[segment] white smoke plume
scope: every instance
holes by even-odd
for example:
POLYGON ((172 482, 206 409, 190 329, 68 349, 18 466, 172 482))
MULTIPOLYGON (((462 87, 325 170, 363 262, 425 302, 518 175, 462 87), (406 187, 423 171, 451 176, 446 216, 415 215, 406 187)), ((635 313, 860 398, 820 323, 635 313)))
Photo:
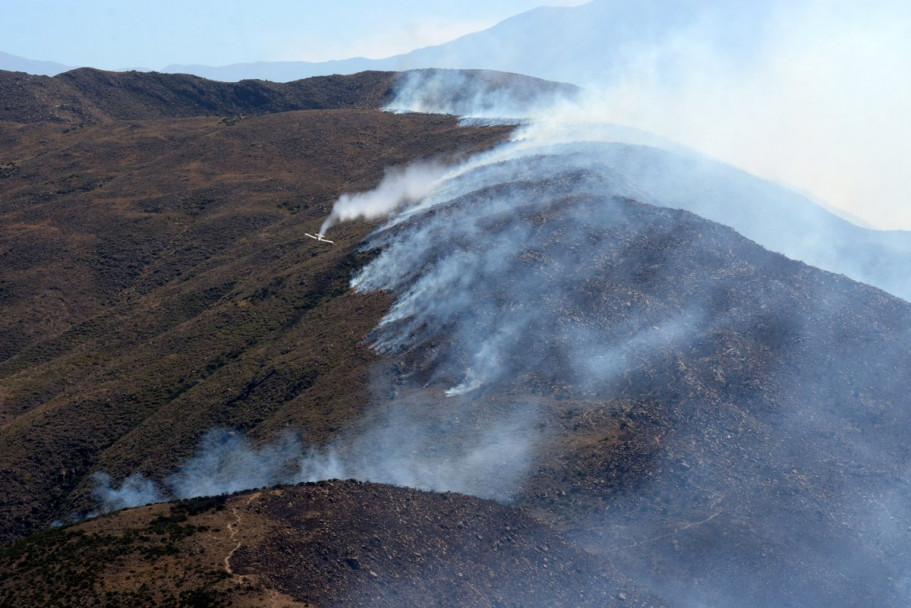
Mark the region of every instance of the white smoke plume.
POLYGON ((574 86, 505 73, 474 70, 415 70, 403 73, 398 79, 396 96, 383 108, 387 111, 450 114, 466 117, 479 118, 498 123, 512 121, 533 115, 545 115, 555 107, 575 103, 579 98, 581 90, 574 86))
POLYGON ((98 508, 97 514, 164 501, 217 495, 270 486, 322 480, 356 478, 362 480, 437 491, 452 491, 498 499, 507 499, 524 477, 532 461, 530 436, 534 434, 535 408, 527 405, 493 415, 477 415, 451 401, 451 408, 442 413, 418 406, 414 409, 394 403, 330 445, 318 447, 304 445, 298 436, 286 434, 277 441, 257 447, 241 433, 223 429, 213 429, 203 437, 195 455, 158 483, 139 473, 133 473, 116 485, 107 473, 96 473, 94 493, 98 508))
POLYGON ((911 229, 910 191, 904 160, 911 155, 911 118, 905 110, 911 102, 911 81, 902 76, 911 57, 911 5, 890 0, 865 5, 839 0, 799 0, 767 3, 693 2, 693 18, 661 40, 650 40, 649 51, 630 61, 623 75, 614 82, 587 82, 594 92, 587 104, 590 112, 612 122, 633 126, 663 135, 767 179, 801 189, 881 229, 911 229), (724 38, 725 29, 742 35, 724 38))
POLYGON ((373 219, 384 217, 403 204, 416 201, 430 194, 441 182, 448 169, 443 164, 424 161, 413 163, 403 168, 389 168, 377 188, 367 192, 341 195, 334 204, 332 211, 320 228, 319 234, 324 235, 332 226, 341 221, 350 221, 356 219, 373 219))
POLYGON ((166 497, 162 494, 156 484, 139 473, 133 473, 123 480, 118 486, 114 486, 111 476, 103 472, 99 472, 92 477, 95 484, 93 495, 98 505, 99 511, 103 513, 165 501, 166 497))
POLYGON ((290 434, 284 436, 274 443, 258 448, 254 446, 241 434, 221 429, 213 429, 205 434, 195 456, 184 463, 161 483, 157 483, 138 472, 132 474, 116 485, 108 473, 97 473, 94 478, 95 484, 94 495, 98 504, 98 510, 103 513, 163 501, 224 494, 286 482, 293 477, 302 449, 298 438, 290 434))
MULTIPOLYGON (((505 22, 484 36, 476 36, 442 56, 447 67, 476 67, 519 73, 582 86, 589 92, 581 104, 593 122, 623 124, 661 135, 757 175, 809 193, 881 229, 911 229, 911 189, 905 161, 911 154, 911 81, 904 76, 911 59, 911 4, 903 0, 879 0, 870 4, 839 0, 767 0, 759 3, 724 0, 594 0, 580 7, 540 9, 505 22)), ((401 96, 389 106, 399 109, 434 109, 462 115, 489 116, 541 116, 553 111, 464 85, 464 78, 451 78, 453 89, 437 78, 401 96)))
MULTIPOLYGON (((575 158, 572 162, 606 171, 617 179, 618 193, 661 206, 685 209, 730 227, 767 248, 801 261, 878 287, 905 299, 911 299, 911 278, 905 270, 911 262, 911 232, 878 230, 859 225, 812 196, 761 178, 654 133, 608 122, 613 113, 608 107, 610 94, 574 100, 556 99, 547 111, 531 104, 510 144, 475 158, 447 175, 444 183, 437 186, 445 197, 453 198, 452 188, 464 187, 454 180, 461 173, 483 165, 545 153, 575 158)), ((448 89, 457 91, 466 84, 457 72, 438 71, 432 76, 435 90, 445 90, 444 78, 451 78, 448 89)), ((408 109, 408 100, 421 99, 420 93, 408 89, 424 81, 406 77, 402 82, 401 98, 394 102, 399 109, 408 109)), ((490 119, 491 107, 483 104, 475 110, 464 108, 469 115, 490 119)), ((439 197, 428 196, 412 210, 419 213, 439 197)), ((472 91, 461 91, 463 99, 474 99, 472 91)), ((407 210, 394 222, 410 217, 407 210)), ((514 103, 506 108, 515 111, 514 103)), ((676 96, 668 91, 669 100, 676 96)), ((730 131, 721 126, 722 134, 730 131)))

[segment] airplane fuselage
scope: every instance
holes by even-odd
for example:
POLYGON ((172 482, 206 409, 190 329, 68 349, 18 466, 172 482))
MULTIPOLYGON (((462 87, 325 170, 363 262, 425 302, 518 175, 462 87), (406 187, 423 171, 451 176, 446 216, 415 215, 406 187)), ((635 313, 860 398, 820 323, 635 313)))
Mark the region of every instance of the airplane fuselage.
POLYGON ((334 241, 326 239, 322 234, 318 234, 314 235, 309 233, 305 233, 305 236, 314 239, 318 241, 327 243, 332 244, 334 244, 334 241))

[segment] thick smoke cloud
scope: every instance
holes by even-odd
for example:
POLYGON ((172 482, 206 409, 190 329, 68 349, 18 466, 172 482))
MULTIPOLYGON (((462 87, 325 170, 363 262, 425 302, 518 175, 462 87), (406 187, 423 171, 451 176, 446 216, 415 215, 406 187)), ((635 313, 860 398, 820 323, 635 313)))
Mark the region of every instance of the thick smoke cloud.
MULTIPOLYGON (((613 175, 619 186, 616 193, 661 206, 684 209, 731 227, 766 248, 807 263, 878 287, 902 298, 911 299, 911 279, 905 269, 911 264, 911 232, 875 230, 855 224, 832 212, 832 207, 807 195, 763 179, 650 132, 603 122, 604 115, 585 101, 543 96, 554 103, 544 110, 532 103, 521 117, 524 123, 511 144, 466 166, 493 160, 524 157, 546 151, 576 158, 571 162, 613 175)), ((467 81, 458 72, 436 71, 432 73, 433 109, 439 112, 463 112, 473 121, 494 121, 495 109, 484 102, 475 108, 467 107, 464 100, 482 96, 487 84, 467 81), (463 100, 454 105, 446 105, 444 91, 463 100)), ((401 81, 401 93, 390 106, 400 111, 426 109, 426 101, 411 87, 424 85, 429 77, 417 78, 410 74, 401 81), (413 108, 407 104, 419 100, 413 108)), ((501 115, 519 116, 515 103, 509 102, 501 115)))
POLYGON ((911 196, 902 159, 911 155, 911 121, 904 109, 911 101, 911 82, 901 76, 911 56, 911 9, 906 3, 886 1, 867 6, 837 0, 766 3, 757 18, 753 35, 707 49, 702 41, 717 39, 717 31, 742 22, 743 3, 698 2, 697 18, 686 28, 653 47, 655 56, 675 55, 673 78, 641 65, 614 83, 588 83, 599 91, 589 107, 607 120, 656 132, 756 174, 812 193, 816 196, 883 229, 911 229, 911 216, 907 203, 911 196), (726 10, 718 4, 737 6, 726 10))

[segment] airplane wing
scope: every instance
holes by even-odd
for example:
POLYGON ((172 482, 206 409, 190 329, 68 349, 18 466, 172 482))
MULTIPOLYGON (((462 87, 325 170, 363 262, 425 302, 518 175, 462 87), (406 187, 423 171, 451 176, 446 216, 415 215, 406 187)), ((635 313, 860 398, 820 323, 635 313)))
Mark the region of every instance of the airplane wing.
POLYGON ((318 241, 327 243, 332 244, 335 242, 324 238, 322 234, 320 234, 314 235, 309 233, 305 233, 305 236, 314 239, 318 241))

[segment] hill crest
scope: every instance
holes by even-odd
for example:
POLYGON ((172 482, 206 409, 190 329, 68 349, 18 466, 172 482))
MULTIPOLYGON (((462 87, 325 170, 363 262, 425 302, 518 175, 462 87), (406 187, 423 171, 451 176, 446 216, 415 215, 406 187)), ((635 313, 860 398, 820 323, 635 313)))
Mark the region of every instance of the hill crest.
MULTIPOLYGON (((448 71, 430 70, 414 72, 362 72, 357 74, 320 76, 286 83, 252 80, 221 82, 186 74, 168 74, 153 72, 113 72, 87 68, 80 68, 50 77, 0 71, 0 90, 5 102, 0 108, 0 121, 20 123, 50 123, 95 124, 120 120, 141 120, 203 116, 250 116, 300 110, 381 109, 393 100, 403 78, 428 78, 439 72, 460 75, 459 83, 466 89, 508 97, 514 95, 523 104, 577 94, 577 88, 519 75, 472 70, 448 71)), ((460 92, 449 89, 439 92, 440 97, 455 96, 460 92)))

